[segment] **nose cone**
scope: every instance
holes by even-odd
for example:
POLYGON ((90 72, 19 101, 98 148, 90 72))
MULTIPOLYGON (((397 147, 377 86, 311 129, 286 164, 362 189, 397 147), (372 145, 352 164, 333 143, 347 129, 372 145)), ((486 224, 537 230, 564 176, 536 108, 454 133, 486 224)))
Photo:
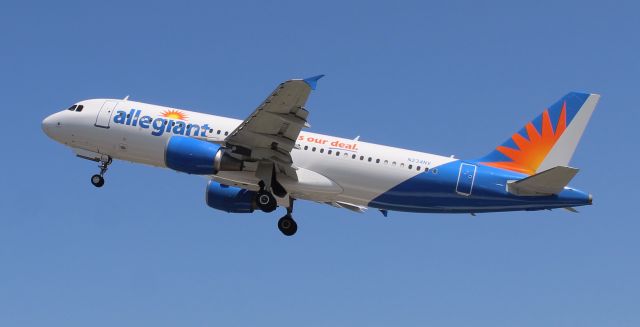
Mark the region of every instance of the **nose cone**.
POLYGON ((50 138, 54 140, 59 142, 63 142, 63 133, 62 129, 63 125, 64 112, 57 112, 47 117, 42 121, 41 126, 44 133, 50 138))
POLYGON ((54 114, 47 117, 43 120, 41 125, 43 132, 49 137, 54 139, 53 135, 52 130, 54 127, 55 122, 54 121, 54 114))

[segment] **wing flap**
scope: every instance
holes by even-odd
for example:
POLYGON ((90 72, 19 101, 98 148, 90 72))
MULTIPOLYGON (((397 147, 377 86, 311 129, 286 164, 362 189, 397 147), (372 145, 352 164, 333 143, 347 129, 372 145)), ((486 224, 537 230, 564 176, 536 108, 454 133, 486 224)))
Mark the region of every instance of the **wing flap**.
POLYGON ((362 206, 357 205, 339 201, 335 201, 326 203, 337 208, 342 208, 355 212, 359 213, 363 213, 365 212, 367 208, 362 206))

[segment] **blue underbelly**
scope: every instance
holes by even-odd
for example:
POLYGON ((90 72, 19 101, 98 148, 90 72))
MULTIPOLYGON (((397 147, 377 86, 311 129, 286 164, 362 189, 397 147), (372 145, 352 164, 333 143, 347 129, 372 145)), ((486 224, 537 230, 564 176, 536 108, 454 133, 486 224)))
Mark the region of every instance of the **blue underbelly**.
POLYGON ((368 206, 380 209, 397 211, 420 212, 472 213, 523 210, 539 210, 589 204, 587 200, 588 194, 575 190, 566 190, 557 195, 528 197, 516 196, 506 191, 506 183, 510 180, 517 180, 526 176, 520 174, 480 165, 474 170, 468 170, 469 163, 457 161, 437 167, 400 183, 371 201, 368 206), (471 184, 461 189, 462 180, 467 177, 471 184), (466 173, 465 169, 476 174, 466 173))

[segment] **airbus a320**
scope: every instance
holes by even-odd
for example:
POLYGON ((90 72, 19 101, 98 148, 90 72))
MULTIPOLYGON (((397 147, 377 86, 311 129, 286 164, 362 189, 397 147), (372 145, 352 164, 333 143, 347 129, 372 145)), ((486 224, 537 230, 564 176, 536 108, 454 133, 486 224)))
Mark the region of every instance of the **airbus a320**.
POLYGON ((307 200, 357 212, 372 208, 378 209, 386 216, 389 211, 428 213, 476 213, 564 208, 573 212, 575 207, 592 204, 592 195, 567 185, 578 172, 569 163, 599 99, 597 94, 573 92, 567 94, 485 156, 471 159, 460 159, 364 142, 357 139, 350 139, 308 132, 309 110, 304 106, 322 75, 304 79, 296 79, 283 82, 244 120, 137 102, 126 99, 92 99, 79 102, 44 119, 41 127, 49 137, 71 148, 78 157, 98 162, 100 171, 90 178, 95 187, 103 187, 107 169, 114 159, 123 160, 171 169, 183 173, 206 176, 209 180, 205 193, 206 204, 212 208, 232 213, 271 212, 282 206, 287 212, 277 223, 279 230, 286 236, 294 235, 298 228, 292 214, 295 200, 307 200))

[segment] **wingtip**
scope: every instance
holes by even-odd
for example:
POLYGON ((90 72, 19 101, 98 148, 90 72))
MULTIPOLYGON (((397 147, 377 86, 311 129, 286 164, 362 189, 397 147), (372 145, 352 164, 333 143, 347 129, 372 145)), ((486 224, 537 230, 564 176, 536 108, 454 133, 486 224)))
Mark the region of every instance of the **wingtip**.
POLYGON ((315 76, 303 79, 303 81, 309 85, 312 90, 314 90, 316 89, 318 80, 325 76, 324 74, 320 74, 315 76))

